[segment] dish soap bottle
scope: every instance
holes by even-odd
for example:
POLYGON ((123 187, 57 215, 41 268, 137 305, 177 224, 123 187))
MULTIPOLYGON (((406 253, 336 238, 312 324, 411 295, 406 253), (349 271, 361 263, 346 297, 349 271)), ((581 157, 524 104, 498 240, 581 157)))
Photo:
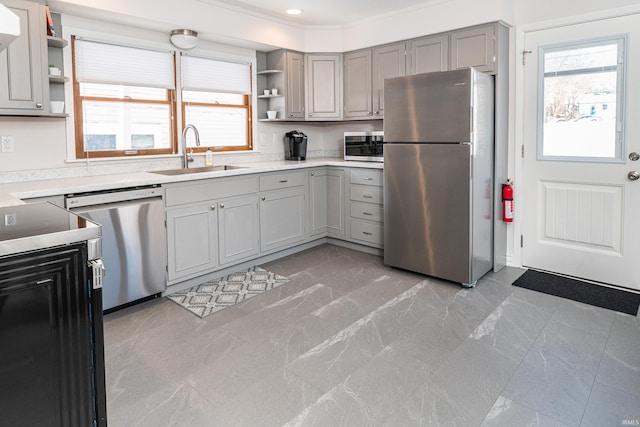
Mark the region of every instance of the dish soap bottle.
POLYGON ((205 166, 213 166, 213 154, 209 146, 205 154, 205 166))

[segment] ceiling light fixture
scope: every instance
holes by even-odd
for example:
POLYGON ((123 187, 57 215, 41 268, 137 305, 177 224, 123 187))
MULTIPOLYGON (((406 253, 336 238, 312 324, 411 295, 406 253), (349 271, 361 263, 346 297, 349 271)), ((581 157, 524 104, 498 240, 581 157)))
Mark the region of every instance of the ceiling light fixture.
POLYGON ((286 13, 290 15, 297 15, 302 14, 303 11, 299 9, 290 9, 286 10, 286 13))
POLYGON ((185 49, 185 50, 194 48, 198 42, 198 34, 196 31, 185 29, 175 29, 170 32, 170 40, 173 45, 181 49, 185 49))

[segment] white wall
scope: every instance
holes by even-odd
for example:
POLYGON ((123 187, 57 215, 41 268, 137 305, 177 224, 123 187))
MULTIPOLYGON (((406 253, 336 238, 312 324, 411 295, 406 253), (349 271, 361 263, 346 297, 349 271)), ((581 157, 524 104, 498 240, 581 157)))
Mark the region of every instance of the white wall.
POLYGON ((581 15, 596 14, 600 11, 638 5, 638 0, 565 0, 561 1, 553 0, 513 0, 515 6, 514 11, 515 25, 520 25, 536 23, 581 15))
POLYGON ((422 6, 402 10, 379 18, 372 21, 363 21, 343 28, 342 35, 344 51, 348 51, 371 46, 428 35, 474 25, 501 20, 509 24, 513 22, 511 0, 484 0, 480 1, 468 0, 442 0, 430 2, 422 6))

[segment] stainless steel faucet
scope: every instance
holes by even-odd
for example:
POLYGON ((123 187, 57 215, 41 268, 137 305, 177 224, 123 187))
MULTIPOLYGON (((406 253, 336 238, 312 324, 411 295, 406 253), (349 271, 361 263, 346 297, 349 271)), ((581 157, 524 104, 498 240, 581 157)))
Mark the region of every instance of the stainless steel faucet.
POLYGON ((188 156, 187 151, 186 135, 188 130, 191 129, 193 130, 195 136, 196 146, 200 147, 200 142, 199 133, 196 127, 192 124, 188 124, 183 128, 182 139, 183 165, 183 168, 188 168, 188 163, 194 161, 193 154, 193 148, 188 156))

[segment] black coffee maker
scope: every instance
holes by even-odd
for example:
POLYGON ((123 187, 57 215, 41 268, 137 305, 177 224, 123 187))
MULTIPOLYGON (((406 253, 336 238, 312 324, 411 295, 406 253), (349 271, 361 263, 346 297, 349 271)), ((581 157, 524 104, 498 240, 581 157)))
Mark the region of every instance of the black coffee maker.
POLYGON ((302 132, 298 130, 293 130, 286 133, 285 136, 285 160, 306 160, 307 142, 307 136, 302 132))

